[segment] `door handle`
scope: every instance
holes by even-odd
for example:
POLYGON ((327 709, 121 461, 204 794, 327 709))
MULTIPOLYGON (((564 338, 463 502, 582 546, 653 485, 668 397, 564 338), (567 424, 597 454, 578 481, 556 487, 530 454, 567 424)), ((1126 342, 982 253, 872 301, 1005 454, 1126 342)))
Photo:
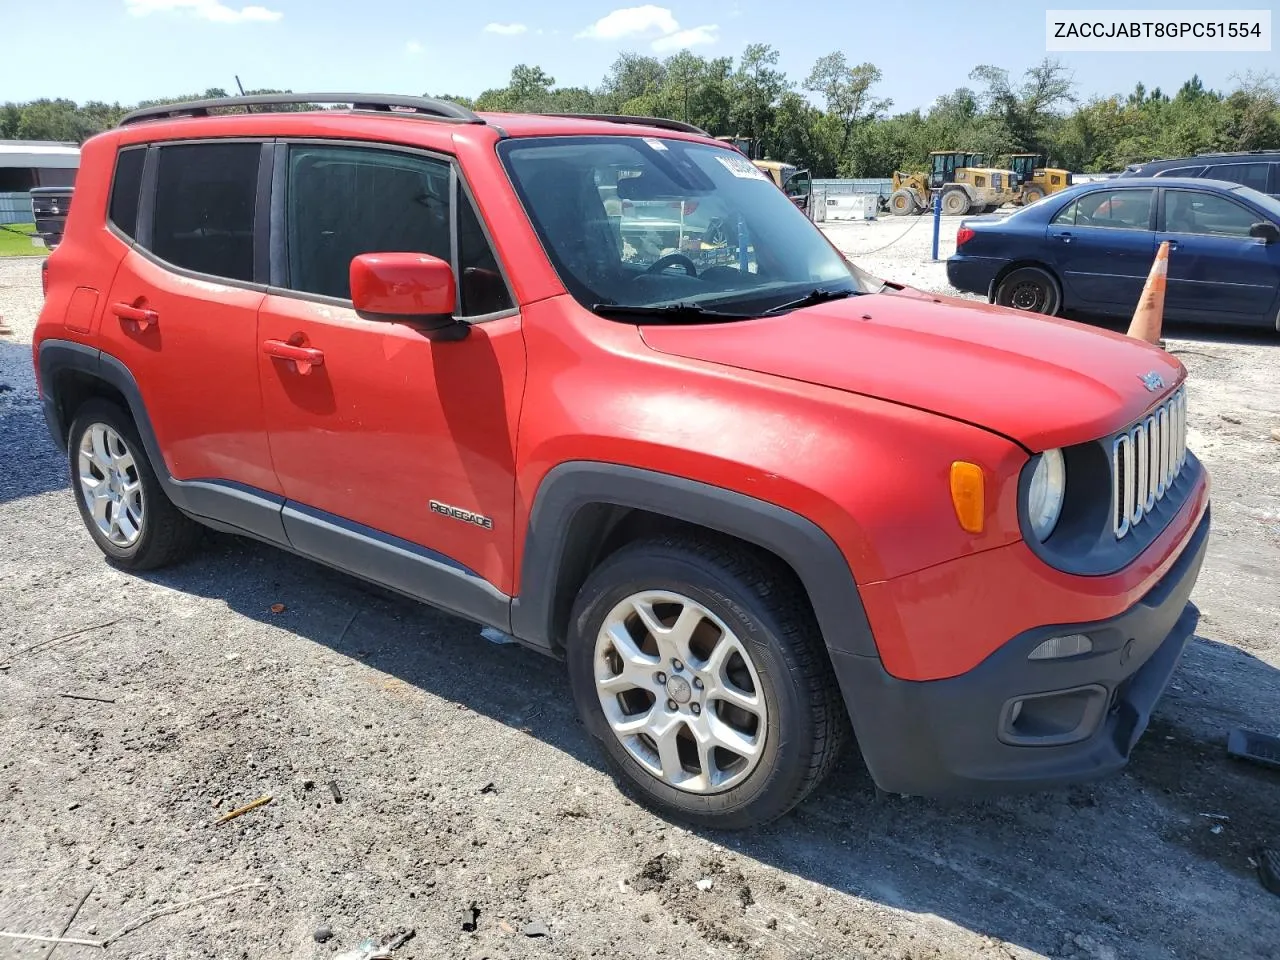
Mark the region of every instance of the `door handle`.
POLYGON ((1168 241, 1170 251, 1178 250, 1179 244, 1177 240, 1168 241))
POLYGON ((158 325, 159 316, 157 312, 148 308, 139 307, 123 302, 116 302, 111 308, 114 315, 121 319, 134 322, 140 331, 144 331, 152 326, 158 325))
POLYGON ((1072 234, 1068 233, 1062 233, 1057 236, 1064 243, 1070 243, 1072 240, 1072 234))
POLYGON ((323 365, 324 355, 320 349, 302 346, 279 340, 265 340, 262 345, 263 352, 272 357, 294 361, 299 374, 305 375, 311 372, 312 367, 323 365))

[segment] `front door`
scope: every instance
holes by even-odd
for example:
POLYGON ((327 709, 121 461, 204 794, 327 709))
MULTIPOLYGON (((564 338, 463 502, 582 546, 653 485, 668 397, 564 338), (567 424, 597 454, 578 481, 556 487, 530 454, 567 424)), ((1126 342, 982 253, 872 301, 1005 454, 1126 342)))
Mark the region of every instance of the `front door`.
POLYGON ((1108 189, 1083 193, 1056 214, 1046 231, 1049 252, 1063 282, 1066 302, 1072 307, 1114 314, 1131 314, 1136 307, 1154 259, 1155 247, 1154 232, 1155 190, 1150 188, 1108 189))
POLYGON ((380 147, 296 143, 277 147, 277 186, 273 193, 273 288, 259 312, 259 372, 273 459, 287 498, 284 527, 298 550, 483 620, 485 596, 512 591, 514 451, 524 372, 524 348, 518 315, 470 198, 446 158, 380 147), (471 319, 464 338, 448 338, 402 323, 362 318, 350 302, 349 265, 354 256, 372 252, 422 252, 453 262, 459 277, 459 316, 471 319), (318 351, 315 364, 280 356, 279 343, 318 351))
POLYGON ((256 247, 266 242, 257 205, 257 184, 265 147, 259 142, 239 141, 164 145, 150 148, 135 242, 116 273, 100 328, 103 351, 126 365, 137 383, 169 473, 178 480, 226 481, 278 495, 280 490, 270 457, 258 383, 257 310, 264 299, 265 277, 257 275, 256 247))
POLYGON ((1275 323, 1280 282, 1280 244, 1269 244, 1248 235, 1253 224, 1268 218, 1244 205, 1214 192, 1166 188, 1163 192, 1162 228, 1155 239, 1170 242, 1166 311, 1171 318, 1192 320, 1217 319, 1248 323, 1275 323))

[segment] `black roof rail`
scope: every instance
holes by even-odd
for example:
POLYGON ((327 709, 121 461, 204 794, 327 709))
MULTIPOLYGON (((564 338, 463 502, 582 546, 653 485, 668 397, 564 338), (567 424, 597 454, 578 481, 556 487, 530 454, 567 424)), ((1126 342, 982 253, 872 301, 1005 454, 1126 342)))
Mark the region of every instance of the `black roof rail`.
POLYGON ((1232 151, 1202 153, 1196 154, 1196 158, 1210 158, 1225 157, 1250 156, 1268 154, 1274 154, 1280 152, 1274 149, 1268 150, 1232 151))
POLYGON ((180 117, 209 116, 212 109, 242 107, 251 112, 252 107, 288 106, 310 104, 350 104, 352 110, 402 113, 447 122, 483 124, 484 120, 468 109, 450 101, 413 96, 349 93, 291 93, 240 96, 161 104, 132 111, 120 120, 119 127, 145 121, 180 117))
POLYGON ((650 126, 661 129, 666 129, 699 135, 710 138, 710 134, 705 130, 694 125, 680 121, 662 118, 627 115, 593 114, 579 113, 543 113, 544 116, 650 126))

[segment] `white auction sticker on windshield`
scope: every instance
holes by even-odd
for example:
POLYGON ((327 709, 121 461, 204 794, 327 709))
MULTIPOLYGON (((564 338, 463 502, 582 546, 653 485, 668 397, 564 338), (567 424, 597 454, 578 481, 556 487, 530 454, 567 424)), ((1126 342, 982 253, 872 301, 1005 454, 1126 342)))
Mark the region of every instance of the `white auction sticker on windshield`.
POLYGON ((660 140, 652 138, 644 138, 644 142, 653 149, 659 151, 665 151, 668 149, 665 143, 660 140))
POLYGON ((744 157, 736 156, 716 156, 717 160, 735 177, 746 179, 755 179, 768 181, 768 177, 748 160, 744 157))

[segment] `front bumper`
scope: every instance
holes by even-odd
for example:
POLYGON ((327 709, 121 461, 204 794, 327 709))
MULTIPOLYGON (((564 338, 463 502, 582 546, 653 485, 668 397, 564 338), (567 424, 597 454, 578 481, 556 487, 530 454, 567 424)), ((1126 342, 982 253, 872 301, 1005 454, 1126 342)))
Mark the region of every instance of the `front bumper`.
POLYGON ((877 658, 834 652, 832 658, 867 767, 878 786, 889 792, 929 796, 952 796, 1045 789, 1109 774, 1125 766, 1197 625, 1200 611, 1188 600, 1204 559, 1210 524, 1207 510, 1176 561, 1145 597, 1121 614, 1105 621, 1039 627, 1019 635, 965 674, 941 680, 909 681, 890 676, 877 658), (1049 637, 1086 633, 1093 641, 1093 653, 1060 660, 1028 660, 1028 654, 1049 637))

